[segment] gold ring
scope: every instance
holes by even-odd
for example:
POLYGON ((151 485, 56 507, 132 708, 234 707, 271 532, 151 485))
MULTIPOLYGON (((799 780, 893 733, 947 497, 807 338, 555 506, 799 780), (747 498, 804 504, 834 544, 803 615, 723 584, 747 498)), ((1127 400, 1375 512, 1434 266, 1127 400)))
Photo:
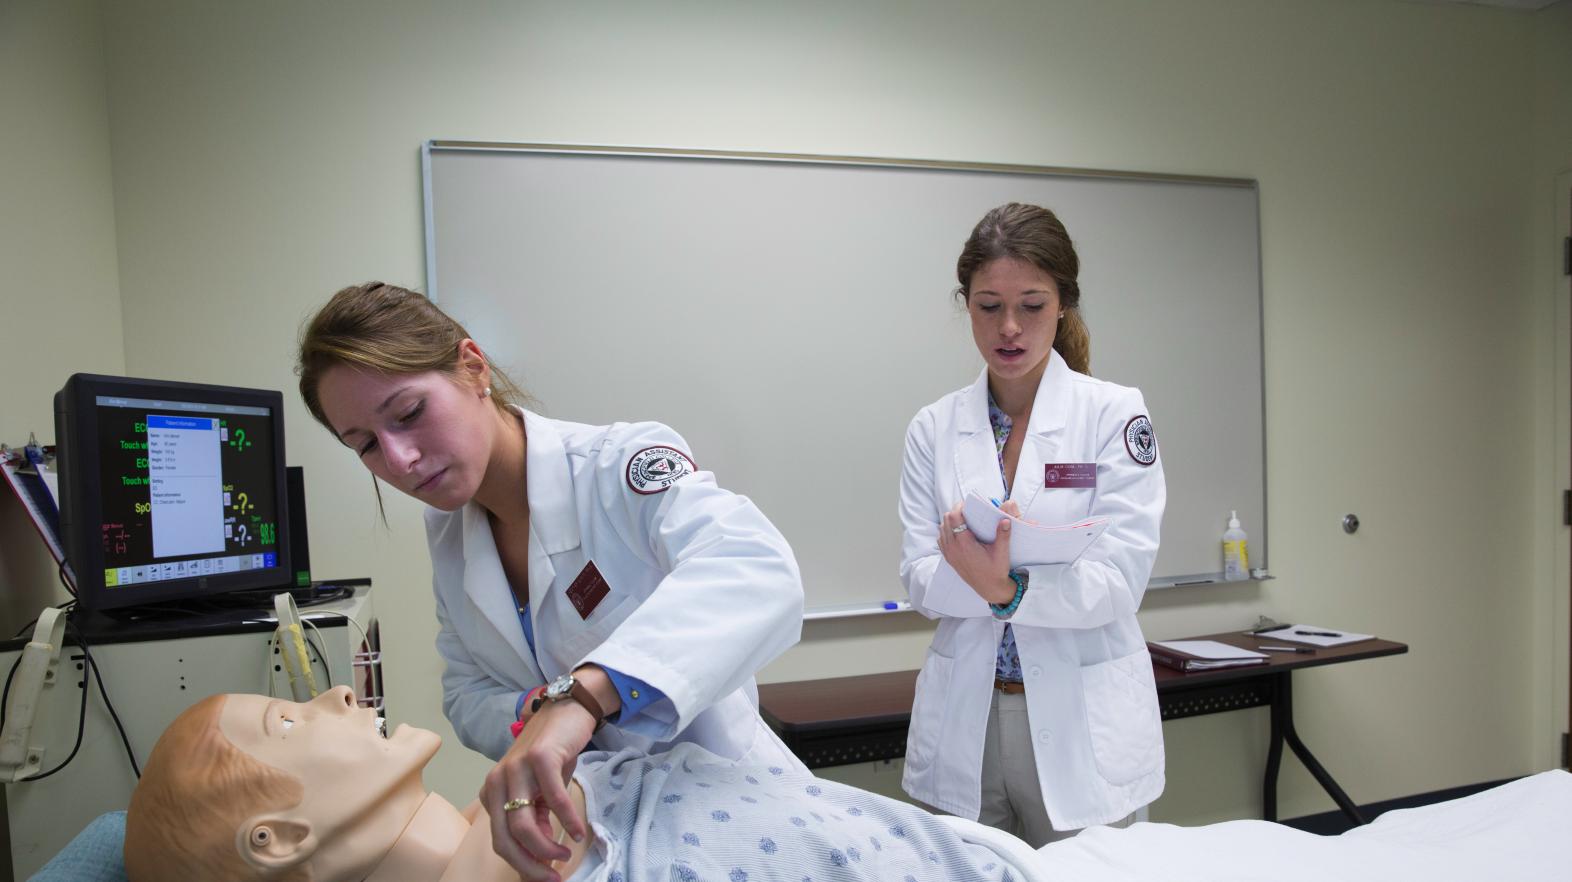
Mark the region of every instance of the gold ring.
POLYGON ((523 808, 528 807, 532 805, 532 800, 527 798, 513 798, 504 802, 502 807, 504 812, 511 812, 523 808))

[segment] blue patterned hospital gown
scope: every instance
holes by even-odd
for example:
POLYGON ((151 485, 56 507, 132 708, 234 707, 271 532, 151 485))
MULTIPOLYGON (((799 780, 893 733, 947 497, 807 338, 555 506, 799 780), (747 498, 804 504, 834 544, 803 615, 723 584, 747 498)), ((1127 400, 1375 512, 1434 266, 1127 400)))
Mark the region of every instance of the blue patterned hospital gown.
POLYGON ((963 841, 949 826, 920 808, 786 768, 728 762, 693 744, 684 742, 668 753, 648 756, 632 752, 583 754, 575 776, 586 791, 586 811, 599 840, 570 882, 900 882, 1016 882, 1024 877, 991 849, 963 841))

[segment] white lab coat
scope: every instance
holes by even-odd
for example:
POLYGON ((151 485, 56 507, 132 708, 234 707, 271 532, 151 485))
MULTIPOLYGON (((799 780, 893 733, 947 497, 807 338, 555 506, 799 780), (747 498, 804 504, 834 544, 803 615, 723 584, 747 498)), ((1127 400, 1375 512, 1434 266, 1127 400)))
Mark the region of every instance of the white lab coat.
POLYGON ((799 570, 786 540, 749 499, 720 488, 709 471, 695 471, 661 492, 635 493, 627 475, 631 456, 655 445, 690 452, 684 439, 656 422, 592 426, 554 420, 520 409, 526 430, 527 493, 530 510, 529 609, 538 659, 530 654, 484 508, 473 502, 454 512, 427 510, 426 521, 440 628, 436 645, 447 666, 443 675, 444 711, 464 744, 496 760, 513 741, 508 731, 519 694, 589 661, 641 679, 665 695, 624 723, 604 727, 593 739, 596 747, 613 751, 631 747, 655 753, 675 740, 692 741, 725 758, 753 757, 795 765, 796 761, 757 713, 756 671, 799 639, 804 599, 799 570), (592 559, 611 591, 583 618, 565 592, 592 559))
MULTIPOLYGON (((1049 817, 1055 829, 1068 830, 1118 820, 1154 800, 1164 787, 1164 751, 1151 662, 1135 615, 1157 554, 1165 491, 1161 461, 1142 466, 1127 448, 1124 431, 1132 419, 1147 413, 1140 391, 1075 373, 1055 351, 1038 388, 1010 493, 1026 518, 1051 526, 1094 516, 1111 516, 1111 527, 1075 563, 1028 567, 1029 587, 1011 620, 1020 656, 1037 769, 1049 817), (1096 489, 1044 488, 1045 464, 1096 462, 1096 489)), ((940 622, 918 679, 902 785, 911 796, 945 811, 975 820, 979 815, 984 737, 1002 628, 980 596, 962 615, 940 614, 924 603, 929 591, 966 585, 937 550, 938 521, 972 489, 990 498, 1003 498, 1004 490, 988 414, 987 371, 972 386, 950 394, 920 411, 908 428, 901 484, 900 514, 904 528, 901 574, 915 609, 940 622)))

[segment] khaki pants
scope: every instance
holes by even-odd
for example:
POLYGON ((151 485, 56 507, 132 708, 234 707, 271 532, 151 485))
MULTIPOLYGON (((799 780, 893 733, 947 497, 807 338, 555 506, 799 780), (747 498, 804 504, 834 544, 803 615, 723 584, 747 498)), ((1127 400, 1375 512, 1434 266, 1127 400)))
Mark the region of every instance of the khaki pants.
MULTIPOLYGON (((1052 827, 1043 801, 1043 789, 1053 785, 1038 778, 1025 694, 1007 694, 994 690, 988 719, 983 760, 980 823, 1014 834, 1035 849, 1049 843, 1074 836, 1079 830, 1058 831, 1052 827)), ((1134 818, 1133 814, 1107 826, 1128 827, 1134 818)))

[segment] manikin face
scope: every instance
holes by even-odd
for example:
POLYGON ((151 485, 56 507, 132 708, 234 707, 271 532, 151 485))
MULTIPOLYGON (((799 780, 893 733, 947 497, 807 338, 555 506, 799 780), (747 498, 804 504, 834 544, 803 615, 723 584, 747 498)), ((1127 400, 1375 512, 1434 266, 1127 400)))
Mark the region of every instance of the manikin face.
POLYGON ((986 263, 973 274, 967 306, 975 343, 993 376, 1005 381, 1020 379, 1041 370, 1052 349, 1061 308, 1058 286, 1052 277, 1034 264, 1010 257, 1002 257, 986 263))
POLYGON ((240 833, 248 838, 253 859, 267 862, 270 850, 287 866, 304 842, 323 878, 338 878, 337 867, 350 866, 358 872, 379 860, 426 796, 420 774, 440 745, 439 735, 402 724, 384 738, 374 710, 357 707, 352 691, 338 686, 303 704, 259 695, 228 695, 219 717, 219 730, 235 747, 267 765, 297 777, 305 789, 300 805, 256 816, 240 833), (331 844, 329 849, 317 853, 316 846, 331 844))
POLYGON ((458 379, 435 371, 418 374, 384 374, 339 365, 326 369, 317 388, 323 411, 342 442, 357 453, 362 463, 377 477, 405 493, 440 510, 453 511, 468 502, 479 489, 490 458, 496 408, 482 393, 486 379, 463 373, 458 379))
POLYGON ((336 687, 303 704, 259 695, 229 695, 220 714, 220 730, 234 746, 266 764, 300 778, 307 790, 305 805, 317 794, 328 797, 324 802, 359 805, 383 792, 399 789, 412 779, 419 790, 421 770, 441 744, 435 733, 401 724, 385 737, 373 709, 358 707, 349 687, 336 687))

